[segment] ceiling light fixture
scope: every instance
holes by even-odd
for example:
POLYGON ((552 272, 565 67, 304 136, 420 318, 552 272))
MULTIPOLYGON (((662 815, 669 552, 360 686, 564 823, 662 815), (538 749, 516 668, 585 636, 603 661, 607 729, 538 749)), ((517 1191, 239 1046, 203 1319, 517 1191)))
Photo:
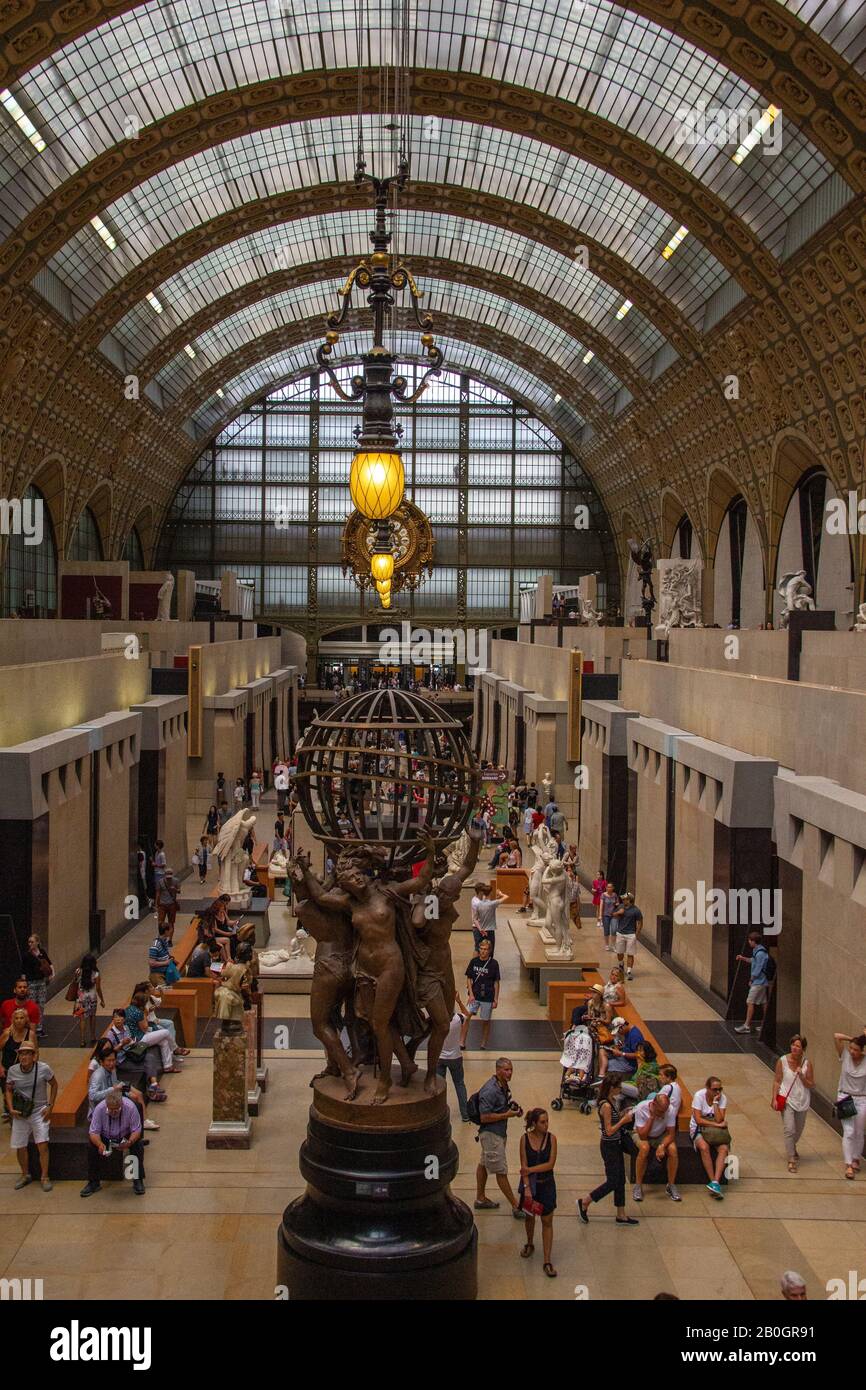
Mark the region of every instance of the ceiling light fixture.
POLYGON ((594 356, 593 350, 588 350, 582 360, 584 365, 586 365, 590 363, 594 356))
POLYGON ((100 217, 96 216, 91 219, 91 224, 98 234, 108 247, 112 251, 116 249, 117 243, 115 238, 109 229, 100 217))
POLYGON ((738 165, 742 163, 746 156, 761 140, 763 136, 771 127, 775 121, 781 114, 780 108, 770 104, 764 111, 760 119, 739 146, 731 158, 734 163, 738 165))
POLYGON ((190 344, 186 344, 183 349, 186 354, 191 360, 195 359, 197 355, 194 349, 190 344))
POLYGON ((20 129, 37 151, 41 153, 46 149, 46 143, 33 123, 25 113, 18 102, 8 89, 3 89, 0 93, 0 102, 12 117, 20 129))
POLYGON ((688 234, 688 228, 681 225, 672 237, 661 253, 664 259, 670 259, 677 248, 688 234))
POLYGON ((632 301, 626 299, 616 314, 616 320, 622 320, 627 314, 633 306, 632 301))
POLYGON ((152 292, 147 292, 146 297, 147 301, 157 314, 161 314, 163 311, 163 306, 157 298, 152 292))

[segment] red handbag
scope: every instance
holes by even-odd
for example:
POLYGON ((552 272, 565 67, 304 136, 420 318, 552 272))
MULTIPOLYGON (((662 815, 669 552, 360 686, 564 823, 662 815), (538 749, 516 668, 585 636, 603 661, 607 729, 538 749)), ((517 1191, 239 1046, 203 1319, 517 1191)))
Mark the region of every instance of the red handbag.
POLYGON ((800 1074, 801 1068, 798 1068, 794 1075, 794 1078, 788 1090, 784 1095, 777 1093, 773 1102, 775 1110, 781 1113, 785 1110, 788 1098, 794 1085, 800 1074))

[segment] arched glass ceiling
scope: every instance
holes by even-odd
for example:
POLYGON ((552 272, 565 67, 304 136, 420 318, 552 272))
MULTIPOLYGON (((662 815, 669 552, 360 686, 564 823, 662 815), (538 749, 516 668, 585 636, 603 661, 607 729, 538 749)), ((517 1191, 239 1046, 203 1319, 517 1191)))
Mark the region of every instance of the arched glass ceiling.
MULTIPOLYGON (((726 150, 707 143, 677 144, 678 112, 701 101, 728 109, 764 110, 767 103, 754 88, 685 40, 607 0, 578 5, 569 0, 437 0, 410 6, 412 66, 474 74, 526 87, 578 106, 647 141, 701 180, 743 218, 771 250, 781 242, 782 223, 831 172, 826 160, 791 125, 776 159, 755 156, 737 167, 726 150)), ((14 91, 48 144, 41 155, 13 125, 3 156, 9 214, 18 220, 76 170, 124 137, 124 118, 132 113, 144 127, 179 109, 226 90, 312 70, 357 66, 355 3, 311 6, 304 0, 183 0, 161 0, 136 8, 87 33, 26 74, 14 91)), ((395 61, 390 6, 370 7, 363 61, 373 67, 395 61)))
MULTIPOLYGON (((660 254, 677 226, 673 217, 609 172, 529 138, 467 122, 442 120, 433 141, 425 138, 422 120, 411 122, 412 175, 416 180, 475 188, 542 211, 575 227, 575 245, 583 234, 603 244, 644 275, 688 317, 698 323, 705 300, 728 278, 723 266, 693 237, 688 237, 669 261, 660 254)), ((356 127, 350 119, 325 119, 248 134, 161 171, 109 206, 101 216, 119 245, 112 253, 88 223, 51 260, 50 267, 88 309, 131 269, 187 231, 252 200, 354 176, 356 127)), ((386 168, 393 163, 389 150, 386 168)))
MULTIPOLYGON (((434 316, 434 332, 438 315, 449 314, 488 326, 515 339, 523 348, 544 357, 569 374, 579 386, 595 397, 601 407, 610 410, 620 382, 596 355, 585 365, 586 347, 550 321, 505 298, 477 288, 426 278, 424 305, 434 316)), ((285 291, 238 311, 195 339, 193 346, 197 355, 193 361, 183 350, 157 374, 157 381, 172 399, 176 399, 211 367, 278 327, 290 327, 300 319, 320 318, 324 337, 324 315, 338 303, 339 280, 332 280, 285 291)), ((390 346, 390 334, 386 334, 386 345, 390 346)))
POLYGON ((861 74, 866 74, 866 6, 862 0, 779 0, 785 7, 807 24, 861 74))
MULTIPOLYGON (((525 367, 478 346, 446 337, 436 336, 449 369, 469 371, 479 378, 524 401, 545 416, 573 449, 583 424, 583 418, 565 401, 556 402, 553 389, 525 367)), ((219 422, 224 422, 250 398, 266 392, 275 385, 310 370, 312 363, 312 344, 308 343, 264 359, 223 384, 224 399, 212 399, 194 414, 193 420, 209 434, 219 422)), ((357 359, 369 348, 369 334, 348 332, 341 340, 342 361, 357 359)), ((401 360, 415 360, 418 348, 417 334, 395 333, 389 346, 401 360)))
MULTIPOLYGON (((644 370, 665 339, 635 306, 619 321, 616 316, 623 304, 624 295, 568 257, 511 230, 448 215, 406 210, 400 214, 400 245, 410 267, 418 257, 435 257, 502 275, 557 302, 603 333, 638 370, 644 370)), ((129 364, 138 363, 181 324, 225 296, 276 272, 344 256, 352 262, 369 252, 370 211, 352 211, 289 222, 248 235, 204 255, 153 289, 164 311, 158 316, 145 299, 138 302, 111 331, 127 350, 129 364)))

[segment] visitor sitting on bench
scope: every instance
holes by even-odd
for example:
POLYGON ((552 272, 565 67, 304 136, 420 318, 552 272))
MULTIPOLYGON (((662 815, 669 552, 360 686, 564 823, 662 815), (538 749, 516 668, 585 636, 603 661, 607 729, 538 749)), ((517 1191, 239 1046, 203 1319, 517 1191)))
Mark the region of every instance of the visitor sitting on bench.
POLYGON ((158 1046, 161 1056, 163 1073, 180 1072, 181 1068, 175 1061, 171 1038, 168 1030, 161 1028, 152 1028, 148 1022, 146 1011, 148 998, 147 991, 139 990, 133 994, 132 1000, 125 1010, 125 1020, 134 1042, 143 1043, 150 1047, 158 1046))
POLYGON ((114 1092, 127 1095, 139 1110, 144 1129, 155 1131, 159 1129, 159 1125, 152 1120, 146 1119, 144 1113, 144 1098, 141 1092, 129 1082, 119 1079, 117 1071, 117 1057, 111 1042, 105 1037, 97 1042, 90 1065, 88 1087, 88 1116, 90 1116, 97 1105, 114 1092))
POLYGON ((187 1056, 191 1053, 189 1048, 178 1046, 175 1025, 172 1019, 157 1017, 157 1006, 162 1002, 159 995, 152 990, 149 981, 142 981, 135 984, 132 993, 132 997, 139 993, 144 995, 147 1001, 145 1011, 149 1028, 154 1029, 164 1029, 169 1035, 174 1056, 187 1056))
POLYGON ((630 1026, 625 1018, 617 1017, 612 1020, 613 1042, 603 1046, 600 1051, 599 1074, 603 1078, 608 1071, 621 1073, 625 1079, 630 1077, 635 1071, 640 1061, 639 1049, 643 1047, 645 1040, 639 1028, 634 1025, 630 1026))
POLYGON ((214 957, 221 962, 222 954, 219 944, 215 940, 209 943, 201 942, 193 949, 187 969, 187 978, 200 979, 209 977, 211 962, 214 957))
POLYGON ((118 1069, 126 1063, 141 1063, 148 1078, 148 1088, 147 1097, 149 1101, 163 1102, 167 1100, 167 1093, 158 1085, 158 1076, 162 1058, 157 1048, 136 1042, 126 1024, 125 1009, 121 1007, 113 1010, 112 1023, 105 1035, 106 1039, 111 1042, 116 1054, 118 1069))
POLYGON ((81 1191, 81 1197, 89 1197, 100 1190, 104 1158, 116 1150, 129 1151, 135 1163, 132 1186, 136 1196, 145 1194, 143 1151, 141 1140, 141 1122, 138 1110, 133 1102, 113 1090, 106 1098, 95 1107, 90 1122, 88 1157, 88 1182, 81 1191))

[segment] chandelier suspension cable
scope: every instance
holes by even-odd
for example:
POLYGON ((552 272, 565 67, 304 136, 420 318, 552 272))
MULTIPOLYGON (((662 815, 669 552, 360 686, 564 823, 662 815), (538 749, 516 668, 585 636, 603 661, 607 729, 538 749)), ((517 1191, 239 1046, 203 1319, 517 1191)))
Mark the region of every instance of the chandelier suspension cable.
POLYGON ((364 0, 357 0, 356 21, 357 77, 357 135, 356 168, 362 167, 364 163, 363 108, 364 37, 365 27, 365 9, 364 0))

